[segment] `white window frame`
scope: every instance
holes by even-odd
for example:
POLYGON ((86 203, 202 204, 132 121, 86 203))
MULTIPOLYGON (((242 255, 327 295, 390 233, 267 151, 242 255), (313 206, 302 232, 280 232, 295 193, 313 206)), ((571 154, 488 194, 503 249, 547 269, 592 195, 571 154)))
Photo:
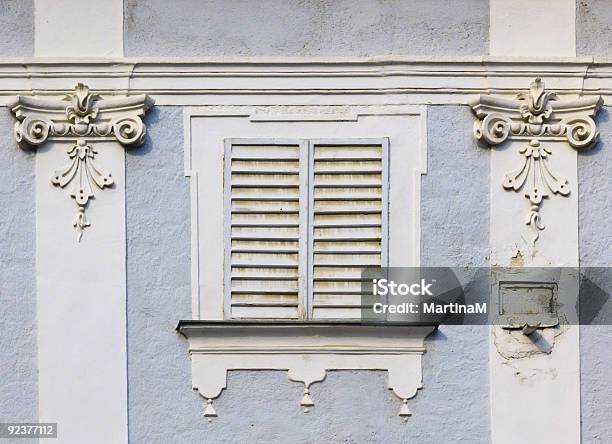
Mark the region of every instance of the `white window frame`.
POLYGON ((388 372, 387 385, 401 400, 399 415, 405 418, 409 415, 408 402, 422 386, 421 357, 424 351, 424 338, 434 329, 434 325, 375 325, 353 320, 226 320, 223 311, 223 190, 224 158, 223 141, 232 135, 243 138, 275 139, 280 133, 291 139, 389 138, 388 186, 388 245, 388 266, 420 266, 420 212, 421 176, 427 172, 427 107, 420 105, 368 105, 370 97, 362 101, 346 95, 320 97, 323 104, 303 105, 299 97, 281 94, 242 98, 251 104, 233 104, 186 107, 184 113, 185 171, 191 182, 192 264, 192 299, 193 320, 180 322, 178 330, 187 337, 192 365, 192 385, 205 400, 204 414, 209 420, 217 414, 212 404, 227 385, 228 370, 287 370, 289 378, 304 385, 304 395, 301 404, 307 411, 313 405, 308 391, 312 384, 323 380, 329 370, 384 370, 388 372))
POLYGON ((300 105, 264 106, 242 105, 217 105, 190 107, 184 109, 185 176, 190 179, 191 209, 191 286, 193 319, 224 320, 224 262, 223 141, 230 137, 253 139, 276 139, 280 134, 290 139, 333 139, 388 138, 390 144, 388 169, 389 173, 389 221, 388 266, 420 266, 420 212, 421 176, 427 172, 427 109, 424 105, 357 105, 339 108, 326 105, 309 106, 300 105))

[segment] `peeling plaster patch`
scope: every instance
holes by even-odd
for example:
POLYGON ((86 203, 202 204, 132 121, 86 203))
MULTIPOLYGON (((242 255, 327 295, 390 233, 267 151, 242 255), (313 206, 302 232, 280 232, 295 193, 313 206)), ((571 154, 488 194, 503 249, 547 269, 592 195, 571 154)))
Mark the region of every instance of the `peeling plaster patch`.
POLYGON ((514 366, 511 361, 507 361, 502 364, 512 369, 514 374, 519 380, 521 384, 532 386, 537 384, 541 381, 545 379, 549 379, 553 380, 557 378, 558 372, 556 368, 532 368, 527 371, 525 369, 519 370, 519 366, 514 366))
POLYGON ((522 252, 518 248, 511 258, 510 262, 510 266, 515 267, 523 267, 524 265, 524 261, 522 252))
POLYGON ((497 351, 503 358, 507 360, 527 358, 544 354, 551 354, 558 339, 556 339, 566 331, 565 327, 558 326, 558 327, 540 329, 529 336, 522 334, 520 330, 505 330, 499 327, 493 327, 494 344, 497 351))

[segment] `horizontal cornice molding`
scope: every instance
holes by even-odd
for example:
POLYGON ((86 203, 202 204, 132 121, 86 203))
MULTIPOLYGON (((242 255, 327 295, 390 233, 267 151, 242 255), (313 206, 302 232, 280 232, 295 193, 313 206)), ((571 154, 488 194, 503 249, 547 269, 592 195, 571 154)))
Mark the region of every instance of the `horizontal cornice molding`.
POLYGON ((193 105, 223 103, 219 96, 230 95, 245 96, 244 102, 265 104, 257 95, 318 96, 321 103, 330 102, 329 95, 352 95, 362 103, 378 103, 383 95, 385 103, 455 103, 468 104, 479 95, 493 94, 515 96, 534 77, 544 78, 550 90, 569 95, 599 95, 612 97, 612 59, 574 58, 440 57, 306 58, 136 58, 106 59, 40 58, 4 59, 0 64, 0 105, 7 105, 14 95, 62 96, 71 90, 76 79, 89 85, 101 94, 148 94, 154 96, 158 105, 193 105))

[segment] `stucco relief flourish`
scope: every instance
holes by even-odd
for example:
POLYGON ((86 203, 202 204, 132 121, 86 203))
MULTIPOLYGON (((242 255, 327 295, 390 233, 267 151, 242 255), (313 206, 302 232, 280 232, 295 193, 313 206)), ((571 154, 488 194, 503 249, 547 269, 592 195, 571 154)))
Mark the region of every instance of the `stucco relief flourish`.
POLYGON ((96 187, 101 190, 112 185, 114 181, 111 174, 96 164, 95 157, 98 152, 88 140, 96 140, 113 139, 127 147, 143 144, 146 131, 142 118, 147 110, 154 103, 150 97, 143 95, 103 99, 99 94, 92 93, 86 85, 78 83, 73 91, 60 100, 52 100, 33 97, 20 96, 11 108, 18 121, 15 125, 15 139, 22 148, 35 148, 51 138, 71 142, 67 150, 69 163, 52 174, 51 183, 61 188, 71 185, 70 194, 77 205, 77 213, 73 221, 73 225, 77 231, 77 241, 81 240, 84 230, 91 225, 84 214, 96 187))
POLYGON ((540 211, 543 199, 550 197, 550 193, 565 196, 570 195, 570 182, 552 169, 549 159, 553 152, 545 143, 556 141, 566 141, 572 148, 579 149, 588 148, 595 143, 599 135, 595 122, 592 118, 603 103, 601 97, 560 100, 557 94, 545 90, 544 82, 539 78, 531 82, 529 93, 519 93, 515 100, 486 96, 481 96, 471 105, 478 118, 474 125, 474 135, 477 140, 487 145, 497 145, 509 139, 524 140, 528 143, 518 150, 524 158, 518 167, 507 172, 504 176, 502 183, 504 189, 518 192, 525 187, 525 196, 529 201, 529 207, 524 223, 530 227, 533 233, 531 241, 533 247, 545 226, 541 220, 540 211))

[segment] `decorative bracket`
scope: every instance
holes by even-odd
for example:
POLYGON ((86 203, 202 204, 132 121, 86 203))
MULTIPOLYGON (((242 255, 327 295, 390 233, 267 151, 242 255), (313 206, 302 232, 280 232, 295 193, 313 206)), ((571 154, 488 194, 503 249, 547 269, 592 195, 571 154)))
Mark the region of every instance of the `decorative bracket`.
POLYGON ((524 222, 533 230, 532 245, 534 245, 545 226, 541 222, 540 209, 543 199, 550 197, 550 193, 565 196, 570 194, 570 184, 565 178, 554 172, 548 162, 553 150, 541 144, 551 141, 567 141, 572 148, 579 149, 588 148, 595 143, 599 135, 593 117, 604 102, 600 96, 567 100, 560 100, 556 94, 545 91, 544 82, 538 77, 531 85, 528 93, 521 93, 513 100, 488 96, 480 96, 471 106, 478 119, 474 125, 474 135, 477 140, 487 145, 497 145, 509 139, 524 140, 528 143, 519 150, 523 158, 519 167, 505 174, 502 184, 504 189, 518 192, 525 186, 525 196, 529 201, 529 209, 524 222))
POLYGON ((91 225, 87 220, 85 211, 96 187, 102 190, 113 185, 112 174, 99 167, 95 162, 95 157, 98 153, 89 140, 115 140, 126 147, 136 146, 143 143, 146 129, 141 118, 154 103, 153 99, 146 95, 102 98, 99 94, 91 93, 86 85, 78 82, 74 92, 68 94, 61 100, 44 99, 36 97, 21 96, 10 106, 18 121, 15 125, 15 139, 22 148, 35 148, 49 139, 66 141, 70 143, 67 149, 69 163, 55 171, 51 179, 53 185, 64 188, 70 185, 70 195, 75 201, 78 210, 72 224, 77 229, 77 241, 81 240, 84 230, 91 225))
POLYGON ((311 384, 325 380, 327 370, 384 370, 388 372, 388 387, 402 400, 398 415, 405 420, 412 414, 408 408, 407 402, 422 388, 421 355, 425 352, 423 339, 435 329, 434 325, 371 324, 348 321, 319 322, 315 321, 298 322, 293 321, 181 321, 176 329, 188 339, 192 365, 192 375, 193 387, 206 399, 203 414, 209 421, 218 415, 213 406, 213 399, 217 398, 226 387, 226 374, 228 370, 287 370, 289 379, 304 384, 304 389, 300 404, 306 414, 315 405, 310 392, 311 384))

